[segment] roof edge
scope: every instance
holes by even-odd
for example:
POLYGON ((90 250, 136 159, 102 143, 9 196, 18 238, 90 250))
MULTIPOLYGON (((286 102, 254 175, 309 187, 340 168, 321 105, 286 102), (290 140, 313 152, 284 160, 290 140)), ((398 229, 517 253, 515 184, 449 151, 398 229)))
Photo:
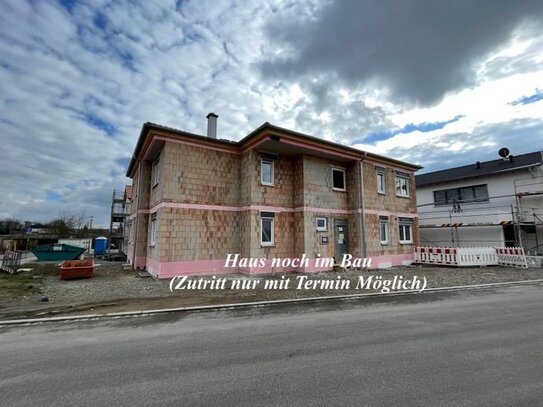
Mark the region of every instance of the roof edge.
POLYGON ((358 149, 338 143, 326 140, 285 128, 274 125, 268 122, 264 123, 237 142, 223 139, 217 139, 164 126, 149 122, 145 122, 142 126, 136 145, 126 172, 126 176, 130 177, 149 131, 152 130, 164 131, 179 135, 191 137, 211 142, 230 146, 241 147, 249 141, 266 130, 270 130, 284 133, 307 139, 330 146, 343 149, 360 156, 361 161, 367 157, 390 162, 416 171, 424 167, 395 159, 358 149))

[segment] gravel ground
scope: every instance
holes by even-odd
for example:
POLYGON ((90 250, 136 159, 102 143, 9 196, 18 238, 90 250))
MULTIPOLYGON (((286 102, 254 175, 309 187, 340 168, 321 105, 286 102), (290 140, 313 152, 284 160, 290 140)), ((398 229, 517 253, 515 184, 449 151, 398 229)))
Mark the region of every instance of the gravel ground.
MULTIPOLYGON (((263 277, 236 275, 217 276, 227 279, 226 290, 208 289, 170 291, 169 286, 170 280, 158 280, 139 277, 135 272, 123 270, 119 263, 100 262, 95 268, 95 276, 90 279, 70 280, 64 281, 59 279, 56 265, 35 263, 24 265, 33 269, 31 276, 24 276, 26 272, 17 274, 18 278, 26 278, 33 283, 32 289, 18 291, 16 295, 0 295, 0 319, 66 314, 83 314, 91 312, 111 312, 241 302, 373 292, 378 290, 361 290, 355 288, 359 277, 380 276, 384 280, 400 276, 406 279, 416 276, 421 279, 425 277, 427 281, 427 288, 448 287, 452 286, 539 279, 543 279, 543 269, 523 269, 499 267, 467 268, 455 268, 420 266, 400 267, 383 270, 330 272, 308 275, 309 279, 324 280, 350 280, 350 289, 335 290, 331 289, 296 289, 297 279, 301 274, 294 273, 263 277), (291 279, 290 289, 285 290, 272 290, 263 288, 265 280, 291 279), (230 289, 231 280, 242 278, 260 282, 256 289, 230 289), (40 302, 41 295, 48 295, 49 302, 40 302)), ((11 276, 3 276, 1 281, 8 282, 11 276)), ((4 284, 0 290, 8 290, 4 284)))

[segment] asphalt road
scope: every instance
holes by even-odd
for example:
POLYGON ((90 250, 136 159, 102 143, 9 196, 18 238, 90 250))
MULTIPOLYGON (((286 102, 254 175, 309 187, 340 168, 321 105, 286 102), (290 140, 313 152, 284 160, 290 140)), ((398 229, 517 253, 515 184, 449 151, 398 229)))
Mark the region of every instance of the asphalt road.
POLYGON ((0 406, 160 406, 472 406, 543 406, 543 284, 448 294, 425 294, 387 299, 288 306, 242 310, 81 322, 60 323, 0 328, 0 406))

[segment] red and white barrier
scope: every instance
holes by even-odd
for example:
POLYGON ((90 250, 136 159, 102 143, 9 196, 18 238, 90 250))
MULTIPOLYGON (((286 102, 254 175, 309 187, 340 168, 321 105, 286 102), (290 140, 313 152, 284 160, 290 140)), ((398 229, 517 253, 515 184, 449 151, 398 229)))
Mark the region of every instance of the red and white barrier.
POLYGON ((415 263, 456 266, 458 266, 457 251, 459 250, 456 248, 424 247, 415 247, 415 263))
POLYGON ((498 264, 503 266, 523 268, 528 268, 527 260, 523 248, 515 247, 504 247, 500 248, 495 248, 498 259, 498 264))

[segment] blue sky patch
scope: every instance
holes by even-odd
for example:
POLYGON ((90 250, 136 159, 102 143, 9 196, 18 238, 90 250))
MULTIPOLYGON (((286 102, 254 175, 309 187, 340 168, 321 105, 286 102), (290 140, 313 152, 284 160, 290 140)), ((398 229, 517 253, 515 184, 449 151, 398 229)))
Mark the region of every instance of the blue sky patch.
POLYGON ((109 136, 113 136, 117 131, 116 127, 111 124, 108 122, 94 115, 87 113, 88 114, 84 114, 84 117, 85 121, 94 127, 99 129, 103 131, 109 136))
POLYGON ((116 161, 121 167, 126 168, 127 168, 130 162, 131 158, 120 158, 122 159, 117 159, 116 161))
POLYGON ((94 16, 93 21, 94 25, 99 28, 103 30, 105 30, 105 29, 107 25, 107 18, 103 13, 99 12, 97 12, 94 16))
POLYGON ((47 191, 46 196, 46 200, 49 201, 61 201, 63 197, 61 194, 51 191, 47 191))
POLYGON ((461 115, 458 115, 451 119, 446 121, 436 122, 425 122, 417 124, 410 123, 399 129, 391 131, 385 131, 372 133, 365 137, 361 139, 355 141, 355 143, 376 143, 376 142, 388 139, 398 134, 407 134, 416 131, 424 132, 428 132, 444 128, 448 124, 455 122, 465 116, 461 115))
POLYGON ((524 105, 531 104, 543 99, 543 90, 537 89, 536 88, 536 93, 533 94, 529 96, 524 96, 510 103, 512 105, 520 105, 518 104, 524 105))
POLYGON ((59 0, 60 5, 64 8, 69 12, 72 13, 73 8, 76 1, 77 0, 59 0))

